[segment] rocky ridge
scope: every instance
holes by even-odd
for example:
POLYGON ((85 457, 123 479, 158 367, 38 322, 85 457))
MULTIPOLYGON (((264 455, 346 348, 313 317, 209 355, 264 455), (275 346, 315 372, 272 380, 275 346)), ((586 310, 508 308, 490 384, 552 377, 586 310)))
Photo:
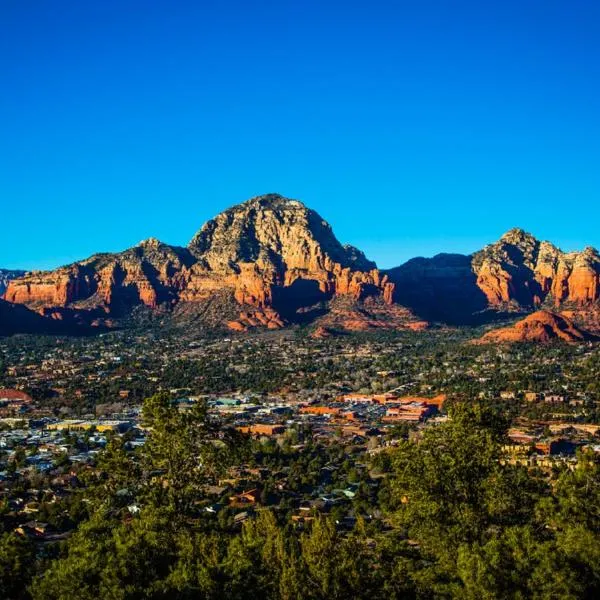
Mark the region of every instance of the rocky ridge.
POLYGON ((173 247, 151 238, 121 253, 95 255, 83 261, 52 271, 30 273, 9 283, 4 296, 7 301, 24 305, 43 314, 57 310, 90 311, 112 317, 123 315, 133 306, 142 304, 153 310, 160 305, 204 302, 218 292, 229 292, 240 306, 239 316, 225 321, 231 329, 240 330, 260 326, 279 329, 287 323, 305 319, 313 306, 317 312, 334 297, 346 296, 358 302, 370 297, 380 297, 384 305, 391 305, 394 286, 359 250, 339 243, 327 222, 300 202, 271 194, 255 198, 227 210, 207 222, 193 238, 187 248, 173 247))
POLYGON ((600 312, 600 256, 597 250, 589 247, 580 252, 564 252, 549 242, 541 241, 520 229, 512 229, 503 235, 498 241, 471 255, 441 254, 431 258, 416 258, 387 273, 395 285, 394 300, 407 306, 424 318, 455 324, 485 322, 505 313, 529 311, 544 307, 570 311, 573 318, 595 328, 600 312))
POLYGON ((270 193, 229 208, 204 224, 186 247, 170 246, 152 237, 123 252, 99 254, 53 271, 35 271, 8 281, 4 296, 5 301, 23 305, 49 318, 109 326, 138 307, 171 315, 176 321, 243 331, 254 328, 278 329, 290 324, 314 322, 327 331, 349 331, 379 329, 421 329, 432 321, 452 325, 487 323, 517 312, 529 312, 544 308, 556 310, 600 333, 600 254, 592 247, 579 252, 566 252, 519 229, 511 229, 496 242, 471 255, 440 254, 432 258, 415 258, 394 269, 382 271, 357 248, 339 243, 328 223, 301 202, 270 193))
POLYGON ((485 295, 490 306, 499 307, 512 304, 522 307, 531 307, 540 306, 547 300, 556 307, 564 303, 570 303, 581 306, 598 301, 600 297, 600 255, 597 250, 589 247, 580 252, 563 252, 551 243, 539 240, 520 229, 512 229, 501 237, 499 241, 474 254, 472 258, 472 266, 477 278, 477 285, 485 295))
POLYGON ((18 270, 0 269, 0 296, 3 295, 10 280, 18 278, 24 276, 26 272, 22 270, 18 270))

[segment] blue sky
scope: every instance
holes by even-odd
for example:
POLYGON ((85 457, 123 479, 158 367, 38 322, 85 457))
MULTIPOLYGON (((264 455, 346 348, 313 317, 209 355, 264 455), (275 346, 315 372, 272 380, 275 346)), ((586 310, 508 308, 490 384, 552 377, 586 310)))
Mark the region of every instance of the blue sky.
POLYGON ((3 0, 0 4, 0 128, 1 267, 49 268, 102 251, 121 250, 151 236, 183 246, 206 220, 231 205, 261 193, 276 192, 302 200, 329 220, 340 240, 358 246, 385 268, 417 255, 432 255, 441 251, 473 251, 515 225, 568 249, 600 244, 600 5, 597 1, 507 0, 500 2, 415 0, 411 2, 159 1, 3 0))

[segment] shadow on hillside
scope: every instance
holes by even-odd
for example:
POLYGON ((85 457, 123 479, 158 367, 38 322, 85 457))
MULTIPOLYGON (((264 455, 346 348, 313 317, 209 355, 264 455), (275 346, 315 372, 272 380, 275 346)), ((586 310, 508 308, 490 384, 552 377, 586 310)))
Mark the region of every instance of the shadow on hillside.
POLYGON ((437 322, 453 326, 477 326, 505 320, 514 316, 507 313, 489 310, 486 296, 477 285, 476 277, 471 268, 471 257, 458 254, 441 254, 431 258, 415 258, 400 266, 387 272, 389 277, 396 285, 394 301, 408 308, 418 317, 430 322, 437 322))
POLYGON ((7 336, 19 334, 46 335, 73 336, 82 337, 91 336, 110 330, 104 326, 93 326, 81 320, 81 313, 75 313, 64 308, 62 313, 54 317, 41 315, 20 304, 13 304, 0 299, 0 336, 7 336))
POLYGON ((287 322, 298 324, 307 324, 329 312, 325 304, 331 299, 331 295, 324 292, 319 288, 319 281, 308 279, 297 279, 290 286, 274 288, 273 307, 287 322))

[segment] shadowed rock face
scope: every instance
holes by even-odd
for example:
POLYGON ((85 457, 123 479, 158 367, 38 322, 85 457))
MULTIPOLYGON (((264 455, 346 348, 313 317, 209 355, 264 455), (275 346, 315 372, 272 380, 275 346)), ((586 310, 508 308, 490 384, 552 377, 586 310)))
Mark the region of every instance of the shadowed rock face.
POLYGON ((471 257, 458 254, 440 254, 430 258, 416 258, 388 272, 389 279, 395 283, 394 300, 400 304, 408 307, 425 319, 439 321, 455 325, 475 322, 477 313, 488 308, 488 303, 485 295, 477 284, 477 276, 473 270, 471 257))
POLYGON ((26 333, 37 334, 62 335, 86 335, 103 328, 99 322, 93 330, 88 324, 93 320, 90 318, 83 318, 77 313, 70 311, 65 315, 59 311, 51 312, 43 315, 33 311, 22 305, 10 303, 0 299, 0 336, 26 333))
POLYGON ((490 331, 480 339, 480 343, 503 343, 528 342, 547 343, 557 341, 561 341, 569 343, 575 343, 589 341, 596 341, 600 338, 578 327, 567 317, 547 311, 536 311, 512 326, 490 331))
POLYGON ((393 286, 359 250, 339 243, 327 222, 300 202, 272 194, 255 198, 227 210, 205 224, 186 248, 173 247, 151 238, 121 253, 96 255, 86 260, 49 272, 33 272, 9 282, 5 294, 6 301, 25 305, 34 310, 41 311, 57 308, 73 310, 101 310, 108 316, 122 316, 138 304, 153 308, 181 303, 204 303, 218 293, 229 291, 240 306, 240 319, 226 319, 230 327, 240 330, 256 324, 274 328, 283 326, 285 321, 306 320, 307 307, 327 302, 336 296, 347 296, 358 302, 370 297, 380 297, 384 303, 391 304, 393 286))

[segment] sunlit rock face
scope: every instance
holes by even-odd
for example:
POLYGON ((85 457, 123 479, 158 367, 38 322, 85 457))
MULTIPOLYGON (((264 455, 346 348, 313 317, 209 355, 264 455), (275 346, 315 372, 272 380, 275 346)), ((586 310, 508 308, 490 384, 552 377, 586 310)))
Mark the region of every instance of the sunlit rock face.
POLYGON ((566 253, 549 243, 539 241, 529 234, 519 229, 513 229, 508 232, 497 242, 474 254, 472 264, 477 277, 477 284, 486 296, 490 305, 498 306, 503 304, 516 303, 524 307, 538 306, 548 299, 557 307, 566 302, 582 305, 597 302, 600 298, 599 286, 600 278, 600 256, 594 248, 587 248, 581 252, 566 253))

